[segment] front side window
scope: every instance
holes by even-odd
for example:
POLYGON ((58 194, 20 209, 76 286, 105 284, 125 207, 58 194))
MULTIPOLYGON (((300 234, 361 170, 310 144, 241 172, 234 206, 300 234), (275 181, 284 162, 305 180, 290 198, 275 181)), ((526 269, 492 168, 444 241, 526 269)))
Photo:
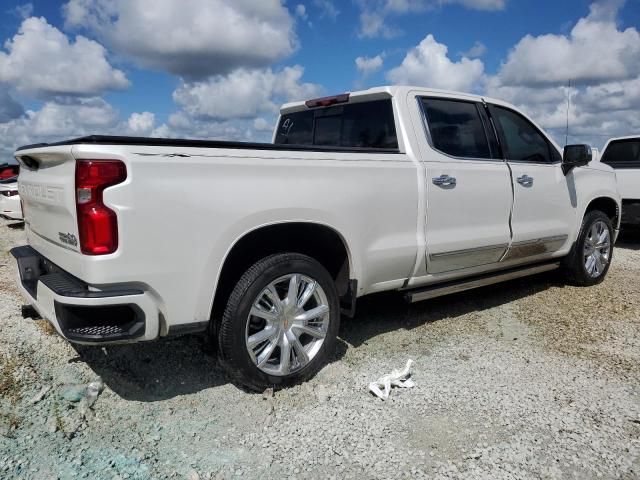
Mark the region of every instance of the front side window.
POLYGON ((552 153, 551 147, 546 139, 533 124, 522 116, 510 110, 504 108, 491 105, 490 111, 495 123, 502 133, 503 141, 503 149, 507 160, 516 161, 522 161, 540 163, 551 163, 558 160, 552 153))
POLYGON ((421 98, 432 142, 434 148, 444 153, 455 157, 472 158, 492 158, 486 134, 476 103, 456 100, 429 98, 421 98))
POLYGON ((286 114, 281 117, 275 140, 275 144, 307 145, 390 149, 397 149, 398 145, 392 104, 390 99, 365 102, 327 107, 286 114))
POLYGON ((603 153, 601 162, 609 165, 615 168, 640 168, 640 139, 630 139, 611 141, 603 153))

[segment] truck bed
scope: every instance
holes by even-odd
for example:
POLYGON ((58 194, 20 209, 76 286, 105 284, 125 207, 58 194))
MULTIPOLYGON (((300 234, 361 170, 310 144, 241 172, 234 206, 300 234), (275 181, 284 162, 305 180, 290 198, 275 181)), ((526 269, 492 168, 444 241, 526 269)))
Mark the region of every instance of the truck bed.
POLYGON ((347 152, 376 153, 400 153, 398 148, 373 148, 307 145, 280 144, 230 141, 163 138, 146 137, 91 135, 53 143, 43 143, 21 146, 17 151, 46 147, 84 144, 101 145, 161 146, 169 146, 199 148, 243 149, 252 150, 287 151, 347 152))

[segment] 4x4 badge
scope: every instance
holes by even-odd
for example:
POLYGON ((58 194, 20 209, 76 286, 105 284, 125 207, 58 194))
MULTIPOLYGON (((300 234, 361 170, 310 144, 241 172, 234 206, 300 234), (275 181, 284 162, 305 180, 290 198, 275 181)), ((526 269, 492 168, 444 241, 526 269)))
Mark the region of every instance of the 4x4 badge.
POLYGON ((62 243, 73 246, 73 247, 77 247, 78 243, 77 239, 75 235, 70 233, 66 233, 59 232, 59 238, 62 243))

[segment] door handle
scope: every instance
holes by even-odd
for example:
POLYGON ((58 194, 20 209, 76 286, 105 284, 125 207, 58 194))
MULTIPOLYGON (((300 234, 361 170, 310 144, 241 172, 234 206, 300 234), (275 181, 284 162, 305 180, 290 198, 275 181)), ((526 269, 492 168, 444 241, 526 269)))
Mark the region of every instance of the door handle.
POLYGON ((533 184, 534 179, 531 177, 525 174, 517 178, 518 183, 525 187, 531 187, 533 184))
POLYGON ((455 187, 457 183, 456 178, 445 174, 446 175, 440 175, 442 176, 432 178, 432 183, 435 185, 443 187, 455 187))

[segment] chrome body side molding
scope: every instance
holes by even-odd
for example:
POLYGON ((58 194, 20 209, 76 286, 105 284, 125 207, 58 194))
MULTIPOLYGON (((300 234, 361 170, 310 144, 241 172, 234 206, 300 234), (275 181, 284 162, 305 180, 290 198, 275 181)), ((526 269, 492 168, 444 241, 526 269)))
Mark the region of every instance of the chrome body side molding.
POLYGON ((501 260, 504 261, 520 259, 557 251, 566 243, 568 236, 566 235, 555 236, 547 237, 519 242, 514 242, 501 260))
POLYGON ((507 251, 508 244, 501 244, 461 250, 430 254, 429 253, 430 267, 430 273, 440 273, 448 271, 457 270, 475 266, 492 264, 500 261, 507 251))

